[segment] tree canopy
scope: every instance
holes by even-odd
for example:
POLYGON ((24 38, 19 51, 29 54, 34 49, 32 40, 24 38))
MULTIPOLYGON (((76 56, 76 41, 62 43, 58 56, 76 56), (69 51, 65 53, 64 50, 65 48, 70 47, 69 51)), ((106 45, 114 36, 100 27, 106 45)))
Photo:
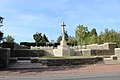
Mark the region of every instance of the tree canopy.
POLYGON ((15 39, 10 35, 9 35, 5 38, 5 42, 14 42, 15 39))
POLYGON ((82 25, 78 25, 75 31, 75 35, 77 39, 79 45, 82 45, 87 43, 85 42, 88 35, 88 27, 86 27, 82 25))
POLYGON ((42 33, 40 33, 36 32, 33 36, 33 40, 34 39, 36 43, 42 42, 42 33))
MULTIPOLYGON (((0 16, 0 27, 3 26, 2 22, 3 24, 3 20, 4 18, 0 16)), ((0 43, 3 39, 3 34, 0 30, 0 43)))
MULTIPOLYGON (((68 36, 69 38, 67 31, 65 31, 65 40, 68 41, 68 36)), ((59 36, 57 40, 57 41, 59 44, 62 39, 62 36, 59 36)))
POLYGON ((49 41, 45 34, 44 33, 42 37, 42 33, 40 33, 36 32, 33 36, 34 41, 35 39, 36 44, 43 42, 49 42, 49 41))
POLYGON ((49 41, 45 34, 43 34, 42 38, 42 42, 49 42, 49 41))
POLYGON ((87 29, 89 28, 82 25, 78 25, 75 31, 76 39, 78 43, 78 45, 94 44, 98 43, 96 44, 102 44, 108 42, 108 43, 113 42, 115 42, 117 45, 117 47, 120 47, 120 32, 118 32, 112 29, 111 30, 107 29, 106 28, 103 32, 102 30, 101 32, 98 36, 98 34, 95 28, 94 28, 90 31, 87 29))

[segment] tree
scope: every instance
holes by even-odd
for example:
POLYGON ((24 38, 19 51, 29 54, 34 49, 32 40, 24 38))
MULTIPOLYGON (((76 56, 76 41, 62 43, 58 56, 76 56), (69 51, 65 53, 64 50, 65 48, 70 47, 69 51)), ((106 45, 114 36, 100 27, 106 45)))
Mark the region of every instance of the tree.
POLYGON ((92 35, 93 35, 97 36, 97 32, 95 28, 93 28, 90 33, 92 35))
POLYGON ((0 16, 0 28, 2 26, 3 20, 4 18, 0 16))
POLYGON ((3 39, 3 34, 0 30, 0 43, 3 39))
POLYGON ((45 42, 49 42, 49 41, 45 34, 44 33, 42 37, 42 33, 40 33, 36 32, 33 36, 34 41, 35 40, 37 46, 39 44, 37 43, 45 42))
MULTIPOLYGON (((65 33, 65 40, 68 41, 68 38, 69 36, 66 30, 65 33)), ((59 39, 58 37, 57 41, 59 44, 62 39, 62 36, 59 36, 59 39)))
POLYGON ((43 34, 42 41, 43 42, 49 42, 49 41, 45 34, 43 34))
MULTIPOLYGON (((3 20, 4 18, 0 16, 0 27, 3 26, 3 24, 2 26, 3 20)), ((0 30, 0 43, 3 39, 3 34, 0 30)))
POLYGON ((67 42, 71 44, 71 46, 77 45, 77 41, 75 37, 72 37, 70 35, 67 42))
POLYGON ((86 41, 85 40, 88 34, 88 27, 86 27, 82 25, 78 25, 75 31, 75 34, 79 45, 87 44, 86 43, 86 41))
POLYGON ((93 44, 97 43, 97 32, 95 28, 93 28, 89 33, 88 31, 87 40, 86 38, 87 42, 86 40, 87 44, 93 44))
POLYGON ((38 43, 42 42, 42 33, 40 33, 36 32, 33 36, 34 41, 35 39, 36 45, 38 45, 38 43))
POLYGON ((61 39, 62 41, 62 36, 59 36, 58 40, 57 38, 57 43, 60 43, 61 39))
POLYGON ((14 42, 15 39, 11 36, 9 35, 5 38, 5 42, 14 42))
POLYGON ((86 42, 86 44, 95 44, 97 40, 97 37, 94 35, 90 35, 92 36, 87 37, 86 42))

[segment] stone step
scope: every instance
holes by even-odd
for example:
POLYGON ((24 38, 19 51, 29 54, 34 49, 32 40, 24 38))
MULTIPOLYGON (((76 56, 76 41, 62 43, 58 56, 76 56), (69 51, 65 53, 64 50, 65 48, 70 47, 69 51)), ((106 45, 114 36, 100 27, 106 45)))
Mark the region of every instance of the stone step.
POLYGON ((15 63, 20 64, 30 64, 32 62, 29 60, 17 60, 17 62, 15 63))
POLYGON ((30 60, 30 57, 17 57, 18 60, 30 60))
POLYGON ((43 66, 43 65, 39 63, 34 63, 26 64, 14 63, 16 64, 11 64, 7 67, 10 68, 46 68, 48 66, 43 66))
POLYGON ((36 57, 10 57, 9 62, 10 63, 15 63, 19 60, 27 60, 36 59, 36 57))
POLYGON ((8 66, 8 68, 44 68, 48 66, 44 66, 40 63, 31 63, 31 61, 29 60, 17 60, 17 62, 15 63, 10 63, 8 66))

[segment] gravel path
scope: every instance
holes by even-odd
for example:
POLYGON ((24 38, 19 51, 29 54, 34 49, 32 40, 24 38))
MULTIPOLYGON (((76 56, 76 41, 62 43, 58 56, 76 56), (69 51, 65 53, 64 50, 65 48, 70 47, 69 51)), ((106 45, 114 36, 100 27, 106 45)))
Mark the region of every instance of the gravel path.
POLYGON ((110 73, 119 73, 120 71, 120 65, 90 65, 86 66, 69 66, 65 67, 67 66, 52 67, 45 68, 33 69, 13 69, 1 70, 0 73, 0 77, 9 77, 7 76, 12 77, 30 77, 35 76, 33 77, 48 76, 57 76, 72 75, 82 75, 95 74, 110 73))

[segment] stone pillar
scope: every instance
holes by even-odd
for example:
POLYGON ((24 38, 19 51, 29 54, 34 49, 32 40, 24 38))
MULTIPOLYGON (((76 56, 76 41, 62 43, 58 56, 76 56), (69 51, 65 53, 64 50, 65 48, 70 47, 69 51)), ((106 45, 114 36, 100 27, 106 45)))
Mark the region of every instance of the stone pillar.
POLYGON ((0 68, 4 68, 8 66, 10 55, 10 48, 0 48, 0 68))
POLYGON ((117 56, 117 60, 119 60, 120 62, 120 48, 115 48, 115 55, 117 56))

